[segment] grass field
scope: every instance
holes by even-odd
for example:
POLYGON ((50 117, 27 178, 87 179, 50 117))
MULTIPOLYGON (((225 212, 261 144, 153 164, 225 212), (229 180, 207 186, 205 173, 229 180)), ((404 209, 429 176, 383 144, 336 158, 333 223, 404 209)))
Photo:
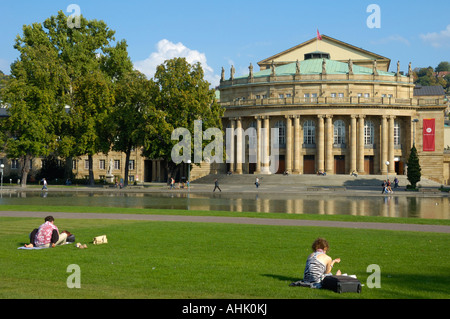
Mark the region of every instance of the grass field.
MULTIPOLYGON (((61 230, 66 229, 74 233, 78 242, 88 243, 88 249, 78 249, 73 244, 51 249, 25 251, 16 249, 28 241, 28 232, 42 223, 42 218, 27 218, 1 217, 0 225, 0 299, 27 298, 89 298, 214 299, 324 299, 340 298, 373 299, 415 299, 419 298, 448 299, 450 295, 450 256, 448 252, 449 234, 329 228, 320 227, 266 226, 175 222, 155 222, 112 220, 87 220, 59 219, 55 222, 61 230), (364 285, 361 294, 337 294, 330 291, 288 286, 292 282, 302 278, 304 266, 312 241, 319 236, 327 238, 331 246, 330 254, 333 258, 340 257, 342 261, 338 266, 343 272, 356 275, 364 285), (367 280, 371 274, 366 268, 373 264, 379 265, 381 272, 381 288, 368 288, 367 280), (81 289, 67 287, 67 280, 72 273, 67 271, 67 267, 73 264, 80 266, 81 289), (109 244, 95 246, 89 243, 95 235, 108 235, 109 244)), ((55 211, 63 211, 61 206, 55 211)), ((125 213, 132 211, 120 209, 125 213)))

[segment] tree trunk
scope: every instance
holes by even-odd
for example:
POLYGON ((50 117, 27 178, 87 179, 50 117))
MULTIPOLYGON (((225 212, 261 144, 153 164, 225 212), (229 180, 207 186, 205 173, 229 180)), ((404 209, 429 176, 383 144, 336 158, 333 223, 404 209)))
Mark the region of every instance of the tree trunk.
POLYGON ((126 151, 126 155, 125 164, 124 162, 125 167, 123 168, 125 168, 124 187, 128 186, 128 182, 129 166, 130 157, 131 149, 129 146, 126 151))
POLYGON ((90 186, 94 186, 95 184, 94 178, 93 165, 93 157, 92 155, 88 155, 89 167, 89 182, 90 186))
POLYGON ((26 186, 28 174, 30 170, 30 165, 29 165, 31 157, 31 155, 25 155, 20 158, 21 166, 21 179, 20 184, 22 188, 25 188, 26 186))

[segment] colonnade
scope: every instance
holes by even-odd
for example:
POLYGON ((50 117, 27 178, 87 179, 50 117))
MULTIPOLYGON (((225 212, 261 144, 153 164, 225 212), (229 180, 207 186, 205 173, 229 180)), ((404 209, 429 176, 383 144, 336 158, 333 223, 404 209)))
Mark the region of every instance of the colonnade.
MULTIPOLYGON (((274 116, 263 115, 259 116, 252 116, 251 120, 256 120, 257 145, 255 174, 270 174, 269 167, 270 143, 264 141, 270 141, 270 118, 282 119, 285 121, 286 133, 285 160, 285 171, 294 174, 303 174, 303 170, 301 158, 305 153, 303 149, 303 136, 301 132, 301 117, 306 116, 310 119, 312 115, 294 115, 274 116)), ((313 115, 317 117, 315 135, 315 147, 316 171, 322 171, 328 174, 334 174, 334 138, 333 115, 313 115)), ((359 174, 368 174, 365 170, 365 123, 366 115, 362 114, 346 115, 350 117, 348 135, 346 130, 345 142, 347 146, 345 152, 350 158, 349 162, 348 173, 355 172, 359 174)), ((375 151, 380 160, 378 170, 382 174, 395 174, 394 158, 395 160, 394 130, 395 116, 387 115, 380 115, 380 136, 379 145, 375 151), (386 166, 387 160, 391 164, 386 166)), ((238 174, 243 174, 243 161, 236 160, 244 157, 245 153, 243 121, 249 117, 231 117, 229 127, 236 137, 231 139, 228 149, 230 153, 228 157, 231 172, 238 174)))

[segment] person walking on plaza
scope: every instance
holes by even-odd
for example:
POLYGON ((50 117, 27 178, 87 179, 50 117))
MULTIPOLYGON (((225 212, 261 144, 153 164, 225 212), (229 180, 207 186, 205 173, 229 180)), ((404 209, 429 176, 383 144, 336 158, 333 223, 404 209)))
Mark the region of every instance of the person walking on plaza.
POLYGON ((215 192, 216 188, 219 189, 220 193, 221 192, 221 188, 220 190, 218 179, 215 179, 215 186, 213 192, 215 192))
POLYGON ((256 188, 259 188, 260 182, 259 183, 259 179, 257 176, 255 182, 256 188))
POLYGON ((42 182, 43 180, 43 185, 42 190, 47 190, 47 182, 45 178, 43 178, 42 182))

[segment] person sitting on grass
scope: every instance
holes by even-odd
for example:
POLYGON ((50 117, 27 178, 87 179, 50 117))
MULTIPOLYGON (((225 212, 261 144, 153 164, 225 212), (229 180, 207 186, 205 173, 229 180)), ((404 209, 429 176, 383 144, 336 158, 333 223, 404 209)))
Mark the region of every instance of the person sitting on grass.
MULTIPOLYGON (((331 275, 332 269, 335 263, 340 263, 340 258, 333 259, 327 255, 327 251, 329 251, 329 245, 326 239, 322 238, 318 238, 313 242, 312 247, 313 253, 308 256, 305 267, 303 280, 292 283, 290 286, 305 286, 313 288, 321 288, 321 283, 325 276, 331 275)), ((336 273, 336 275, 341 275, 341 271, 339 269, 336 273)))
POLYGON ((29 248, 34 247, 56 247, 54 246, 65 244, 67 237, 67 233, 65 232, 59 233, 58 227, 54 223, 54 218, 51 216, 47 216, 44 220, 45 222, 39 228, 34 230, 30 235, 30 244, 26 244, 25 247, 29 248))

